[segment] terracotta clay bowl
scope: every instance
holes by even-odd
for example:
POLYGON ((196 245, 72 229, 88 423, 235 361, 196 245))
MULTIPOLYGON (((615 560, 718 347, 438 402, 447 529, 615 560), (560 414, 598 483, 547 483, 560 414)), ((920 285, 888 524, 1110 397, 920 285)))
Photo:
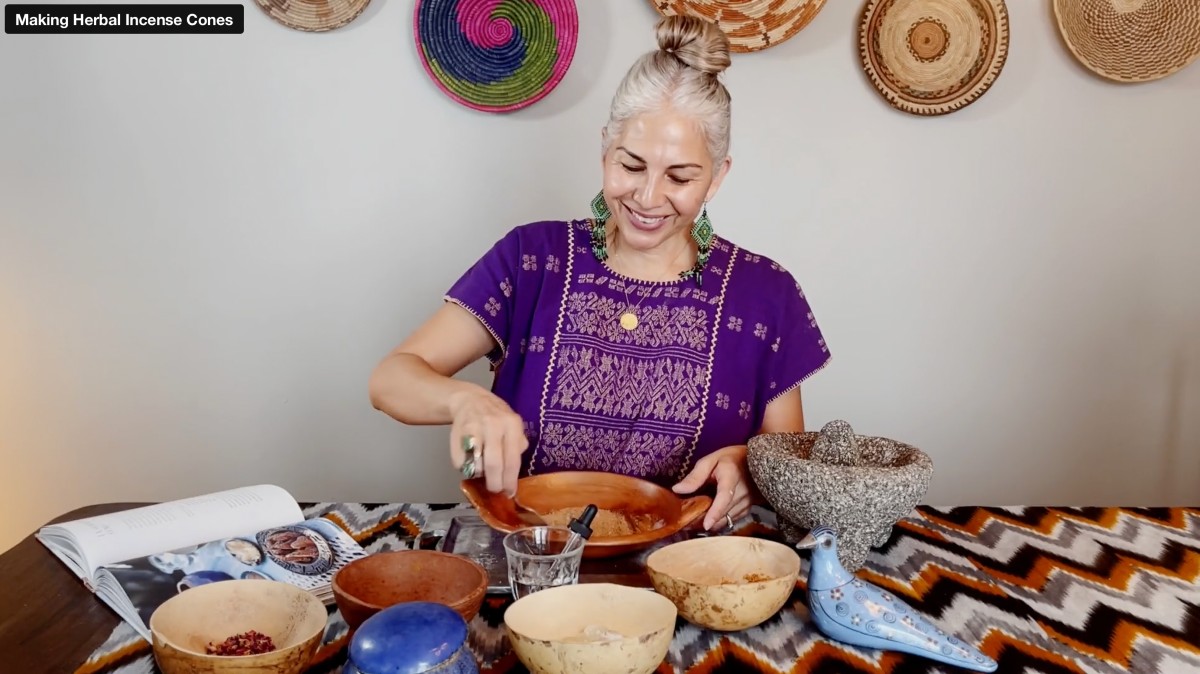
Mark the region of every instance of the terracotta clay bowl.
POLYGON ((334 574, 332 585, 335 600, 348 626, 352 630, 383 609, 400 603, 420 601, 440 603, 454 609, 468 622, 477 614, 487 590, 488 574, 482 566, 466 557, 432 550, 399 550, 375 553, 353 561, 334 574))
MULTIPOLYGON (((646 480, 606 472, 564 471, 522 478, 518 482, 517 498, 524 507, 536 513, 552 525, 565 526, 589 504, 595 504, 599 511, 592 525, 593 532, 584 549, 583 558, 613 557, 645 549, 660 540, 673 535, 701 519, 713 502, 708 495, 681 498, 670 490, 646 480)), ((513 499, 502 493, 490 493, 481 478, 461 482, 462 491, 484 521, 494 529, 507 533, 530 525, 520 517, 513 499)))

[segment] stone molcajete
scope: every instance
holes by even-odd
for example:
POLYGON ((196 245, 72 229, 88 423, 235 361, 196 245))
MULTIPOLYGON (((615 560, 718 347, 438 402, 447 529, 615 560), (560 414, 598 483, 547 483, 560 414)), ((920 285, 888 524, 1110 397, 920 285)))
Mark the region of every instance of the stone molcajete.
POLYGON ((834 527, 839 535, 838 556, 841 564, 852 572, 861 568, 871 548, 886 543, 896 522, 909 514, 927 492, 933 473, 933 461, 916 447, 885 438, 857 435, 846 421, 830 421, 817 433, 772 433, 755 436, 748 443, 748 463, 751 476, 759 490, 778 515, 779 531, 790 544, 797 544, 806 532, 821 524, 834 527))

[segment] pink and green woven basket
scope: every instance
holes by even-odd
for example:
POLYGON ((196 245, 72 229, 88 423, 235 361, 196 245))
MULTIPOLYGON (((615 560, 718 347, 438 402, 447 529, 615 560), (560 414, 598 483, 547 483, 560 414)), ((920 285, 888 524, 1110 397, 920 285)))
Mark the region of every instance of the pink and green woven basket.
POLYGON ((432 81, 450 98, 467 107, 486 112, 508 112, 528 106, 542 99, 560 83, 571 64, 577 43, 578 17, 575 0, 416 0, 413 21, 414 37, 421 62, 432 81))

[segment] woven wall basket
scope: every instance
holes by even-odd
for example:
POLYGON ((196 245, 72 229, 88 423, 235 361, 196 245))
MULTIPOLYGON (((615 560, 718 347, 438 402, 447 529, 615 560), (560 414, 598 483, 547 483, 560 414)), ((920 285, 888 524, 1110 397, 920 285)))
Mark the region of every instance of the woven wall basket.
POLYGON ((940 115, 959 110, 982 96, 1000 75, 1008 54, 1009 32, 1007 9, 1004 0, 867 0, 862 12, 860 27, 860 53, 864 69, 876 89, 896 108, 916 115, 940 115))
POLYGON ((649 0, 655 9, 663 16, 683 14, 695 16, 716 22, 730 40, 730 51, 744 53, 762 50, 779 44, 794 36, 810 23, 823 7, 825 0, 649 0))
POLYGON ((452 100, 476 110, 496 113, 517 110, 539 101, 558 85, 570 67, 576 48, 579 25, 575 0, 415 0, 413 32, 420 61, 431 80, 452 100))
POLYGON ((1140 82, 1160 79, 1176 72, 1196 60, 1200 53, 1200 0, 1055 0, 1053 6, 1059 29, 1068 48, 1084 66, 1102 77, 1119 82, 1140 82))
POLYGON ((260 8, 276 21, 290 28, 308 32, 321 32, 337 29, 353 21, 366 9, 371 0, 255 0, 260 8))

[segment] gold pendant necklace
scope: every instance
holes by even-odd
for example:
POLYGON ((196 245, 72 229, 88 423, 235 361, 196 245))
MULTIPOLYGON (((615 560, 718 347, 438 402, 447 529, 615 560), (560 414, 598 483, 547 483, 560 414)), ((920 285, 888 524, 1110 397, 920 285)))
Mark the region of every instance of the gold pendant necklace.
MULTIPOLYGON (((630 307, 629 292, 629 288, 633 280, 632 277, 624 276, 623 280, 624 292, 626 299, 625 310, 619 315, 619 324, 621 328, 627 331, 634 331, 640 326, 640 320, 637 313, 640 307, 647 297, 653 292, 653 288, 648 288, 643 296, 636 306, 630 307)), ((612 267, 613 255, 609 254, 607 267, 615 273, 620 274, 612 267)))
POLYGON ((626 300, 626 310, 620 315, 619 322, 620 326, 627 331, 634 331, 638 326, 640 321, 636 313, 648 295, 643 296, 636 306, 631 309, 629 298, 629 285, 628 281, 624 281, 624 289, 626 300))

